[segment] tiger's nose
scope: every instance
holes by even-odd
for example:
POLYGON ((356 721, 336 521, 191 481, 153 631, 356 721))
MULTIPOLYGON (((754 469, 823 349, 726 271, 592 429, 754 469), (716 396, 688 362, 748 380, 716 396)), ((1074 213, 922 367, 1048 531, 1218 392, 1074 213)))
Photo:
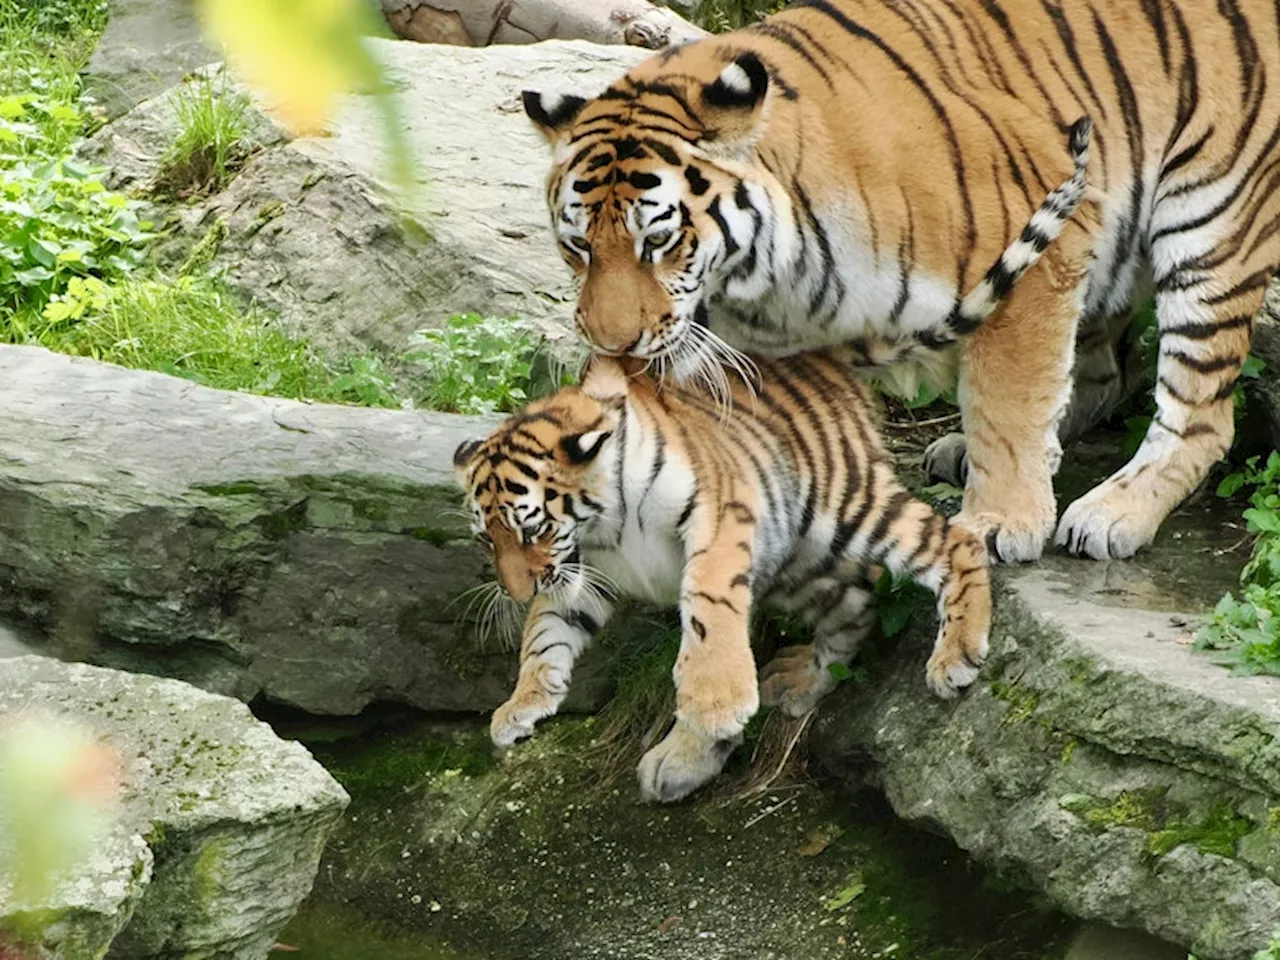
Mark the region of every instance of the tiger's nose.
POLYGON ((621 356, 630 354, 639 344, 643 337, 643 332, 637 334, 630 342, 626 342, 622 337, 612 336, 603 331, 590 331, 583 315, 580 311, 575 314, 575 325, 579 333, 598 351, 609 356, 621 356))

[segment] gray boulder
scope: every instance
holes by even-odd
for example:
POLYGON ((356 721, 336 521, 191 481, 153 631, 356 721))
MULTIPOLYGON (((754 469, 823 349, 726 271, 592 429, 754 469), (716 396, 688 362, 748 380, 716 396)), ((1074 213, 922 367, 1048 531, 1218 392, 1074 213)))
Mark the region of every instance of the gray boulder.
MULTIPOLYGON (((572 350, 573 278, 551 239, 543 189, 550 154, 518 102, 521 89, 598 91, 650 53, 638 48, 571 41, 475 49, 398 41, 370 41, 387 66, 398 93, 421 184, 404 212, 388 202, 382 180, 386 153, 378 114, 370 96, 351 96, 325 136, 287 140, 262 116, 253 125, 262 147, 223 192, 173 209, 167 261, 176 268, 199 243, 209 266, 243 296, 277 311, 285 325, 333 354, 373 349, 392 361, 403 354, 415 330, 443 326, 451 315, 467 312, 519 317, 537 325, 549 339, 572 350)), ((100 131, 83 146, 83 155, 112 169, 110 185, 123 189, 147 188, 177 127, 169 94, 148 101, 100 131)))
POLYGON ((322 849, 349 801, 346 793, 299 743, 282 740, 235 700, 205 693, 183 683, 30 656, 0 660, 0 719, 28 709, 47 710, 83 723, 120 756, 124 788, 121 806, 110 833, 89 859, 57 888, 49 904, 19 904, 0 880, 0 922, 48 908, 41 947, 58 960, 98 960, 108 951, 116 960, 175 957, 262 960, 313 884, 322 849))
POLYGON ((486 710, 501 702, 513 685, 515 657, 504 650, 480 650, 457 597, 486 578, 486 564, 459 515, 450 454, 462 439, 487 431, 492 421, 428 413, 312 405, 203 388, 175 378, 59 356, 36 348, 0 347, 0 405, 6 412, 0 439, 0 612, 44 626, 63 655, 127 669, 169 675, 246 700, 259 696, 319 713, 353 714, 374 701, 397 701, 432 710, 486 710))
POLYGON ((950 836, 962 849, 1048 896, 1070 914, 1137 929, 1188 947, 1202 960, 1246 960, 1267 944, 1280 919, 1280 680, 1236 677, 1188 649, 1196 621, 1172 611, 1199 608, 1231 572, 1193 559, 1191 542, 1172 545, 1181 560, 1172 595, 1153 588, 1151 575, 1162 559, 1102 566, 1049 557, 1030 569, 1001 571, 991 656, 979 682, 956 702, 940 703, 926 693, 921 672, 929 640, 922 627, 881 663, 867 686, 831 699, 815 729, 813 748, 822 768, 845 783, 882 788, 900 817, 950 836))
POLYGON ((96 100, 108 120, 113 120, 130 110, 138 103, 163 91, 179 81, 185 74, 218 59, 204 41, 192 0, 111 0, 109 21, 86 70, 86 92, 96 100))

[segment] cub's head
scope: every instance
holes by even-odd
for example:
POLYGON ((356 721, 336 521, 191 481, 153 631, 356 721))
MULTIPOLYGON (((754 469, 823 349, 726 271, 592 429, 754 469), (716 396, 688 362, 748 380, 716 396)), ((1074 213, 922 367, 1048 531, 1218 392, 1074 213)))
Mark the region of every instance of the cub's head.
POLYGON ((453 455, 456 475, 465 492, 474 535, 491 549, 499 582, 509 596, 523 603, 538 593, 578 586, 585 575, 578 548, 581 526, 608 511, 613 462, 611 441, 620 419, 621 402, 610 397, 594 397, 580 387, 568 387, 512 416, 485 439, 462 442, 453 455))
POLYGON ((668 357, 677 371, 691 358, 683 355, 707 344, 706 299, 730 273, 756 264, 755 241, 772 226, 772 207, 755 169, 747 161, 751 146, 762 131, 771 100, 769 71, 758 55, 700 42, 645 62, 594 99, 524 92, 524 109, 553 149, 553 164, 548 183, 548 201, 560 252, 583 281, 575 319, 580 330, 599 352, 649 359, 668 357))

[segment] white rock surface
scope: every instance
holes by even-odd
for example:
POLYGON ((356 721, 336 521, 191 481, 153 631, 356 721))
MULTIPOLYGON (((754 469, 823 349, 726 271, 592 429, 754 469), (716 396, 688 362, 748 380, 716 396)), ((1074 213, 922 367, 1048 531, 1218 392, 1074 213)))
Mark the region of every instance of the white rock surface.
MULTIPOLYGON (((44 949, 61 960, 100 959, 109 943, 112 960, 183 957, 192 960, 262 960, 311 887, 324 844, 349 800, 345 792, 299 743, 282 740, 238 701, 204 692, 182 682, 29 656, 0 660, 0 719, 24 709, 42 708, 85 724, 121 756, 125 789, 116 830, 85 865, 58 888, 50 905, 58 918, 46 931, 44 949)), ((0 886, 0 920, 32 906, 15 904, 0 886)))

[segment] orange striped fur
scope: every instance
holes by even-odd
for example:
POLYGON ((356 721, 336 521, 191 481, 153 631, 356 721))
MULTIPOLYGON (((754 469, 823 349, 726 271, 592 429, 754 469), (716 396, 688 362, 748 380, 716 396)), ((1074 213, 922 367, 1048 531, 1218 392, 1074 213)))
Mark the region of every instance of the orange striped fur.
POLYGON ((583 282, 577 324, 599 350, 645 357, 685 380, 737 350, 780 355, 843 343, 865 371, 911 390, 919 370, 936 382, 958 377, 965 435, 941 441, 928 460, 934 471, 967 484, 961 521, 1005 561, 1035 559, 1052 534, 1074 554, 1126 557, 1151 541, 1164 517, 1199 484, 1233 439, 1232 390, 1248 350, 1253 318, 1280 255, 1280 22, 1273 2, 1243 0, 799 0, 759 25, 660 53, 592 99, 525 94, 526 109, 553 147, 548 196, 558 243, 583 282), (1061 457, 1060 436, 1074 435, 1109 415, 1137 382, 1119 361, 1131 311, 1154 290, 1160 331, 1156 417, 1131 462, 1058 516, 1051 482, 1061 457), (1096 147, 1087 174, 1097 193, 988 323, 954 349, 947 338, 958 304, 1070 168, 1061 143, 1079 116, 1092 117, 1096 147))
POLYGON ((876 621, 867 569, 874 564, 914 578, 937 593, 940 627, 925 676, 932 691, 948 698, 973 681, 986 652, 992 600, 982 543, 911 496, 896 479, 874 427, 866 388, 853 371, 848 350, 761 362, 759 394, 735 381, 728 413, 698 391, 658 385, 633 362, 594 357, 581 386, 565 388, 506 421, 490 437, 461 445, 454 459, 478 536, 491 545, 501 586, 517 601, 531 601, 524 629, 518 687, 491 720, 492 739, 504 746, 532 733, 535 722, 554 713, 566 694, 574 660, 613 611, 611 592, 680 606, 683 632, 676 669, 677 711, 673 732, 643 757, 638 773, 644 797, 665 802, 684 796, 718 773, 762 699, 800 716, 836 685, 828 665, 848 662, 876 621), (797 610, 814 626, 814 644, 784 649, 758 679, 748 635, 750 618, 760 601, 797 610))

